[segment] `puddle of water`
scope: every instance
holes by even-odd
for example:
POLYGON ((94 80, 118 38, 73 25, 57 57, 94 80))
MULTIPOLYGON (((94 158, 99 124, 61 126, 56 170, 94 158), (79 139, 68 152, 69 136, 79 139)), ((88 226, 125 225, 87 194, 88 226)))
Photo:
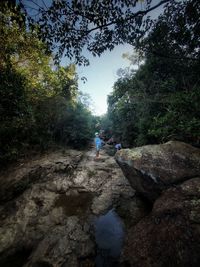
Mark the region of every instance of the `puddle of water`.
POLYGON ((55 203, 55 207, 62 207, 63 209, 63 210, 67 216, 72 216, 74 215, 81 216, 85 215, 92 201, 93 197, 92 193, 86 192, 82 192, 77 195, 70 195, 68 196, 64 194, 61 194, 55 203))
POLYGON ((0 259, 0 266, 5 267, 19 267, 24 266, 28 258, 31 253, 31 250, 23 248, 22 248, 18 251, 17 251, 13 254, 6 257, 7 258, 0 259))
POLYGON ((121 220, 114 210, 112 208, 107 214, 103 215, 96 219, 94 223, 95 233, 95 239, 97 246, 97 254, 95 262, 95 266, 98 267, 114 267, 118 266, 118 261, 121 251, 123 243, 124 237, 124 226, 121 220))

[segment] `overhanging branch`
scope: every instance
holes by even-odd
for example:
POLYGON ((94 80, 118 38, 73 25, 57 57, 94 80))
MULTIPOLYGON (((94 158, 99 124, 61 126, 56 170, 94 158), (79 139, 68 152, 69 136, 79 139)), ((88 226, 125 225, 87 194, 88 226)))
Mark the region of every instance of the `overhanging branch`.
MULTIPOLYGON (((131 16, 129 18, 123 19, 127 21, 128 21, 135 18, 140 15, 144 16, 145 15, 147 14, 158 7, 166 3, 172 1, 170 0, 164 0, 160 2, 156 5, 144 11, 141 10, 135 13, 131 16)), ((96 30, 116 24, 121 21, 119 18, 118 20, 112 21, 106 24, 98 26, 99 27, 95 27, 85 32, 89 33, 96 30)))

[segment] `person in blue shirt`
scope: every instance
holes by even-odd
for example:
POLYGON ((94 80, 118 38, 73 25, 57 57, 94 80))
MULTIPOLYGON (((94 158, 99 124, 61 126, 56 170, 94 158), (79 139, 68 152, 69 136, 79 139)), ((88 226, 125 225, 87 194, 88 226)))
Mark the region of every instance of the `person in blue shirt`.
POLYGON ((116 150, 121 150, 122 148, 122 147, 121 143, 117 143, 115 146, 116 150))
POLYGON ((94 139, 96 151, 96 158, 99 158, 99 154, 102 144, 102 142, 100 138, 98 133, 95 133, 95 139, 94 139))

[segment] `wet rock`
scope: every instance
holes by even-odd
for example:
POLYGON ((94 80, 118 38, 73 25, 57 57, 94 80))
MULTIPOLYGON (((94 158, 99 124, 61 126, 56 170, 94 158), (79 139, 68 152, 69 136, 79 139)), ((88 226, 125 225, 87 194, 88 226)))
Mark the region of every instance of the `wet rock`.
MULTIPOLYGON (((121 172, 116 172, 118 173, 113 174, 113 176, 106 178, 105 183, 101 185, 101 190, 97 196, 95 197, 91 207, 92 212, 95 214, 102 214, 104 213, 112 207, 116 206, 121 195, 122 196, 126 196, 129 201, 134 194, 135 192, 129 185, 121 172)), ((104 177, 106 177, 105 174, 104 177)))
POLYGON ((45 261, 36 261, 38 262, 34 262, 32 265, 32 267, 53 267, 51 264, 45 261))
POLYGON ((89 221, 95 214, 98 216, 102 213, 106 212, 110 206, 117 206, 119 196, 130 197, 135 193, 125 178, 121 170, 112 157, 109 157, 101 150, 101 161, 94 161, 95 151, 89 151, 84 154, 78 151, 69 150, 68 153, 63 154, 59 152, 52 153, 26 163, 0 175, 1 194, 0 195, 1 202, 0 211, 0 266, 10 258, 21 257, 20 251, 28 251, 27 256, 23 260, 23 266, 50 266, 54 267, 69 266, 93 266, 95 257, 95 246, 90 227, 89 221), (19 187, 25 178, 26 184, 24 187, 19 187), (15 191, 16 187, 21 189, 15 191))
POLYGON ((99 194, 101 195, 95 198, 91 208, 93 213, 96 214, 101 214, 103 213, 110 208, 111 208, 113 202, 112 193, 112 192, 106 192, 101 194, 99 194))
POLYGON ((54 266, 62 266, 66 261, 70 262, 74 262, 74 265, 67 265, 70 266, 79 266, 77 261, 78 257, 86 257, 94 253, 94 242, 90 238, 89 233, 85 232, 77 217, 74 216, 67 219, 67 222, 65 226, 58 226, 48 233, 45 237, 39 244, 35 251, 32 254, 29 261, 25 266, 27 267, 32 266, 38 262, 44 261, 54 266))
POLYGON ((57 175, 53 174, 51 174, 51 178, 49 179, 47 183, 45 183, 45 189, 50 190, 48 191, 56 192, 60 194, 67 192, 73 185, 73 182, 70 177, 66 177, 66 175, 61 174, 57 175))
POLYGON ((141 267, 155 267, 166 266, 176 267, 199 266, 200 258, 199 250, 200 251, 200 200, 200 177, 191 179, 176 187, 166 190, 155 202, 151 214, 142 219, 139 223, 128 231, 126 243, 124 251, 124 257, 128 262, 130 266, 141 267))
MULTIPOLYGON (((18 247, 22 245, 26 247, 27 246, 34 246, 38 242, 54 223, 51 212, 53 211, 54 199, 58 196, 54 193, 47 191, 41 189, 39 185, 35 185, 34 188, 28 190, 20 197, 15 202, 16 207, 17 211, 14 213, 7 214, 5 218, 1 221, 0 236, 0 253, 6 252, 7 250, 15 248, 17 250, 18 247)), ((63 218, 59 216, 60 221, 63 218)), ((3 214, 3 210, 1 210, 1 214, 3 214)))
POLYGON ((73 189, 71 193, 72 194, 61 194, 56 200, 55 205, 57 208, 61 207, 66 216, 72 216, 74 215, 83 216, 88 214, 90 205, 91 205, 93 198, 93 194, 89 192, 85 192, 79 193, 73 189))
POLYGON ((71 155, 65 156, 58 152, 52 155, 44 156, 40 159, 29 162, 21 167, 18 167, 12 171, 10 169, 8 177, 4 172, 1 177, 1 200, 4 201, 11 200, 5 204, 0 206, 0 216, 1 220, 0 237, 0 264, 7 255, 14 255, 20 247, 29 247, 31 250, 45 236, 52 227, 65 224, 66 219, 66 215, 62 208, 55 207, 55 202, 60 194, 60 192, 67 191, 72 182, 69 182, 71 174, 70 170, 70 177, 67 169, 65 175, 62 171, 58 173, 58 169, 54 168, 58 159, 67 167, 69 163, 75 167, 81 159, 80 152, 73 150, 71 155), (27 184, 23 188, 19 186, 26 180, 27 184), (15 188, 22 188, 16 191, 15 188), (60 189, 56 186, 60 184, 60 189), (14 197, 13 200, 9 199, 14 197))
MULTIPOLYGON (((0 205, 14 198, 19 196, 21 194, 33 184, 39 181, 44 183, 56 175, 51 174, 59 172, 70 175, 77 166, 81 159, 84 154, 77 151, 70 150, 70 154, 64 155, 60 152, 55 153, 46 155, 39 159, 31 161, 22 165, 15 167, 15 169, 7 170, 0 174, 0 205)), ((56 189, 61 191, 61 188, 56 189)))
POLYGON ((134 189, 152 202, 161 194, 161 192, 169 187, 187 180, 188 179, 198 176, 200 173, 200 149, 191 146, 182 142, 175 141, 171 141, 164 144, 158 145, 149 145, 132 149, 123 149, 117 152, 115 156, 117 162, 122 169, 124 174, 127 178, 134 189))
MULTIPOLYGON (((17 251, 12 251, 7 255, 3 255, 5 256, 1 257, 1 266, 4 267, 22 267, 26 263, 31 252, 30 248, 18 247, 17 251)), ((40 266, 42 267, 42 265, 40 266)))
POLYGON ((123 220, 127 228, 129 228, 134 225, 136 224, 150 212, 151 207, 137 195, 135 195, 130 198, 125 197, 121 196, 118 201, 118 204, 116 208, 116 211, 123 220))

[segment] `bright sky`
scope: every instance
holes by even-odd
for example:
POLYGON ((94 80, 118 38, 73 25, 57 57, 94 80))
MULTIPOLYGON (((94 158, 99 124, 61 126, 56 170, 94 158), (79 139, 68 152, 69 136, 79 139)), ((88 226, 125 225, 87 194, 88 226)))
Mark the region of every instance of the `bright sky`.
MULTIPOLYGON (((126 59, 122 58, 122 54, 128 52, 133 54, 133 47, 127 44, 125 45, 120 45, 116 47, 111 51, 107 51, 103 53, 100 57, 94 57, 90 54, 85 55, 88 60, 90 61, 90 65, 85 67, 83 66, 77 66, 77 71, 79 78, 78 82, 79 90, 90 95, 92 102, 92 110, 95 115, 102 115, 106 113, 107 109, 107 95, 112 92, 112 89, 115 81, 119 78, 117 75, 117 69, 128 67, 131 63, 126 59), (81 77, 86 77, 87 81, 84 83, 81 79, 81 77)), ((62 62, 63 65, 67 65, 69 59, 63 59, 62 62)))
POLYGON ((122 45, 115 47, 113 51, 108 51, 103 54, 99 57, 89 56, 90 64, 88 67, 78 67, 79 83, 79 88, 82 92, 87 93, 90 95, 94 104, 95 114, 100 115, 106 113, 107 109, 107 96, 112 90, 114 83, 118 78, 116 73, 119 68, 124 68, 129 66, 130 62, 126 59, 122 59, 122 54, 128 52, 134 51, 130 45, 122 45), (85 84, 79 79, 84 75, 87 79, 85 84))

